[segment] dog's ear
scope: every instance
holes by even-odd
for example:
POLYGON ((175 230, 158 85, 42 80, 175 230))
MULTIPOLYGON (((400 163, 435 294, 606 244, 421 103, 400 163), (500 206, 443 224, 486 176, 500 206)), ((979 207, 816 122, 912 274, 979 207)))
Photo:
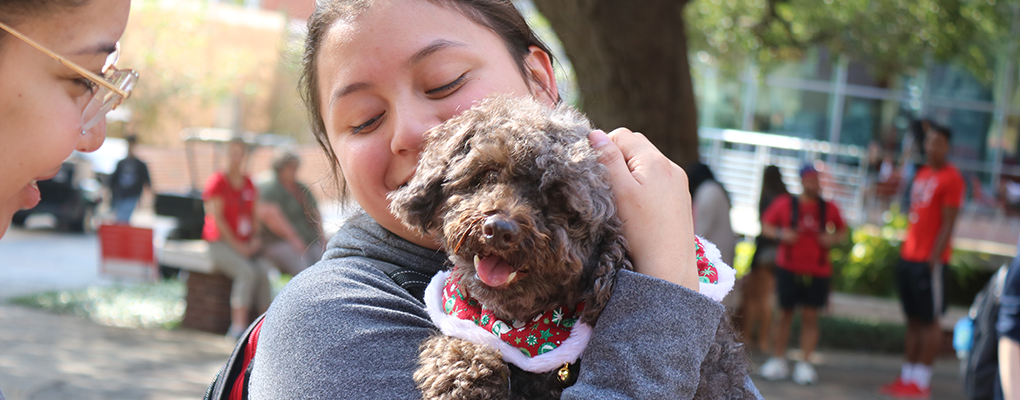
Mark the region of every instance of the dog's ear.
POLYGON ((389 194, 391 212, 407 226, 421 234, 426 234, 439 226, 440 222, 438 216, 440 211, 445 203, 445 197, 443 193, 443 183, 445 179, 444 171, 435 171, 427 177, 417 175, 407 185, 389 194))
POLYGON ((618 270, 622 269, 633 270, 628 254, 626 239, 615 229, 610 229, 608 233, 598 245, 598 251, 593 258, 594 263, 591 269, 588 289, 582 299, 586 304, 580 320, 593 326, 602 311, 607 304, 614 289, 618 270))
POLYGON ((439 214, 445 203, 446 196, 443 192, 443 186, 447 179, 447 164, 436 162, 433 152, 429 149, 422 153, 415 174, 408 183, 389 195, 391 212, 407 226, 421 234, 426 234, 439 226, 439 214))
POLYGON ((391 212, 407 226, 421 233, 426 234, 441 226, 442 221, 440 219, 450 194, 446 189, 451 169, 471 150, 466 141, 471 137, 469 129, 459 128, 456 120, 450 120, 426 133, 420 158, 414 175, 408 183, 399 189, 389 194, 391 212))

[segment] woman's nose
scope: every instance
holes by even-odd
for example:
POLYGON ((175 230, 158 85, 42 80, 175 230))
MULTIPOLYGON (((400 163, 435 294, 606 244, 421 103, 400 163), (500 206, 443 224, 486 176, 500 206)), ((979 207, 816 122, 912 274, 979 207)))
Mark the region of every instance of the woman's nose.
POLYGON ((78 141, 76 148, 76 150, 83 152, 92 152, 96 150, 101 146, 105 139, 107 124, 104 118, 100 120, 100 121, 90 128, 81 132, 81 136, 78 141))
POLYGON ((426 132, 433 127, 441 123, 441 119, 429 111, 428 107, 418 106, 407 106, 395 113, 394 130, 393 137, 391 143, 391 151, 395 154, 416 153, 421 150, 424 137, 426 132))

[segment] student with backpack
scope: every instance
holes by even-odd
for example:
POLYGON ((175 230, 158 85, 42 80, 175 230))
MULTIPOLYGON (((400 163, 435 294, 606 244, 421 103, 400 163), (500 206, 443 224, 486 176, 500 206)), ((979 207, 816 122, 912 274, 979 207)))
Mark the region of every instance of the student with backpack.
POLYGON ((778 241, 780 245, 776 257, 775 279, 781 314, 779 328, 775 336, 774 353, 758 371, 767 380, 785 380, 789 375, 788 364, 785 355, 795 307, 801 304, 802 310, 800 341, 803 358, 795 364, 792 379, 801 386, 817 382, 817 374, 809 361, 819 338, 818 312, 827 302, 832 271, 828 250, 846 236, 846 227, 836 206, 822 199, 817 170, 809 164, 800 169, 800 174, 803 191, 799 196, 782 195, 773 201, 762 218, 762 236, 778 241))

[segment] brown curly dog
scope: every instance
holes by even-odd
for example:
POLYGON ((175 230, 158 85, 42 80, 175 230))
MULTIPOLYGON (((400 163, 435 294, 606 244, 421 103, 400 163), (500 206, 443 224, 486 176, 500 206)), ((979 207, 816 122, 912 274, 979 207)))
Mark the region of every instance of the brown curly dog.
MULTIPOLYGON (((583 115, 565 105, 552 109, 529 99, 492 97, 428 132, 415 176, 391 196, 391 210, 408 226, 422 233, 436 232, 453 265, 439 291, 426 293, 426 303, 446 309, 429 313, 451 314, 451 308, 465 307, 473 318, 448 323, 484 327, 476 341, 438 334, 422 343, 418 370, 413 374, 426 399, 555 399, 578 378, 579 356, 598 317, 611 296, 618 269, 632 269, 606 171, 588 141, 591 125, 583 115), (569 338, 543 344, 524 339, 534 348, 512 347, 496 336, 541 320, 569 330, 569 338)), ((744 398, 743 381, 747 368, 746 358, 731 329, 721 329, 703 368, 697 398, 744 398)), ((448 324, 436 322, 446 331, 448 324)))

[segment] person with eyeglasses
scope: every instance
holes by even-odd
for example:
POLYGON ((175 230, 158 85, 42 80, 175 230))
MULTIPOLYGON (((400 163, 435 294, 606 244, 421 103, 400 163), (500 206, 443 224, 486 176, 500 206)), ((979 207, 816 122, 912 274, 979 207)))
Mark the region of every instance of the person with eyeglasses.
POLYGON ((0 0, 0 144, 0 238, 5 233, 14 213, 20 209, 33 207, 41 200, 36 181, 52 178, 59 170, 61 164, 74 150, 89 152, 96 150, 105 138, 106 114, 121 104, 130 94, 139 76, 134 71, 115 68, 119 53, 118 41, 125 29, 130 9, 130 0, 0 0))

